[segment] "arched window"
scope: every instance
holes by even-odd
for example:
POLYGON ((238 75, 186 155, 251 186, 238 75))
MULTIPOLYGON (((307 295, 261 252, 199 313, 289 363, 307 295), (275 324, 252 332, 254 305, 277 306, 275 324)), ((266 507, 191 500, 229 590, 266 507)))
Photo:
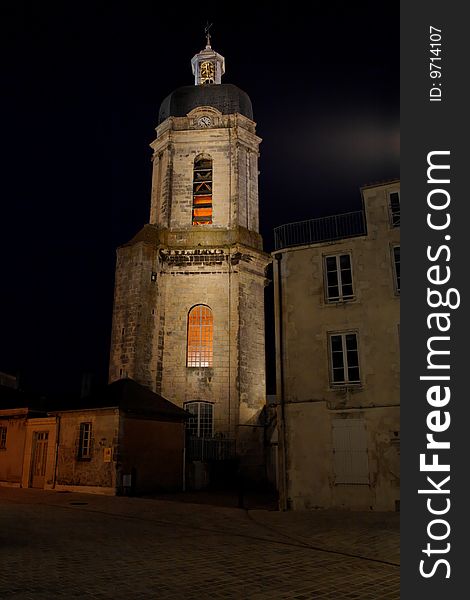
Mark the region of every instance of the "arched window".
POLYGON ((191 402, 185 403, 184 407, 191 415, 187 422, 187 428, 189 431, 189 435, 193 437, 204 438, 209 438, 213 437, 213 406, 211 403, 199 401, 201 402, 191 402))
POLYGON ((210 308, 204 305, 196 305, 190 311, 188 317, 187 352, 187 367, 211 367, 213 362, 213 316, 210 308))
POLYGON ((209 158, 201 158, 194 161, 193 186, 193 198, 192 225, 212 224, 212 160, 209 158))

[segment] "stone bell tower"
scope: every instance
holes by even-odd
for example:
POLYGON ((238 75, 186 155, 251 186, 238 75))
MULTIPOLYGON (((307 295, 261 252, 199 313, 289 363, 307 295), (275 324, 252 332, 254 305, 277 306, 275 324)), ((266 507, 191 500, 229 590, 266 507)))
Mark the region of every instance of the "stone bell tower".
POLYGON ((153 149, 153 174, 149 223, 131 240, 117 250, 117 260, 109 380, 130 377, 191 412, 190 431, 194 437, 216 437, 236 440, 237 453, 247 468, 256 472, 262 463, 262 429, 258 419, 265 403, 265 355, 264 304, 265 270, 271 258, 263 252, 258 220, 258 162, 260 138, 256 135, 251 102, 247 94, 234 85, 220 83, 225 67, 224 57, 212 50, 209 35, 206 47, 191 60, 196 84, 175 89, 161 104, 153 149))

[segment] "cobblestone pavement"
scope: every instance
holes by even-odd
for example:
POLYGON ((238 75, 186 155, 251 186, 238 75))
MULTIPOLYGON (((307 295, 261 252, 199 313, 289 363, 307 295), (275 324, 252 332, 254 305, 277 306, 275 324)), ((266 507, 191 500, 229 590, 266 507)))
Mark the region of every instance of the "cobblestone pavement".
POLYGON ((47 600, 55 598, 133 599, 202 599, 206 598, 265 599, 335 599, 382 600, 399 598, 398 536, 398 515, 381 513, 340 513, 331 511, 284 513, 262 510, 250 510, 140 498, 123 498, 0 487, 0 598, 47 600))

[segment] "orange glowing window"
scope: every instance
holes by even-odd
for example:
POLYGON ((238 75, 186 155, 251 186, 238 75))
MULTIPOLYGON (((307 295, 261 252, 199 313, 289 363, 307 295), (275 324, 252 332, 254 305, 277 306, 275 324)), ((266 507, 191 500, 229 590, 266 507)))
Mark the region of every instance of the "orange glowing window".
POLYGON ((187 357, 187 367, 211 367, 213 363, 213 315, 210 308, 203 305, 197 305, 190 310, 188 317, 187 357))
POLYGON ((194 162, 193 187, 193 198, 192 225, 212 224, 212 159, 200 158, 194 162))

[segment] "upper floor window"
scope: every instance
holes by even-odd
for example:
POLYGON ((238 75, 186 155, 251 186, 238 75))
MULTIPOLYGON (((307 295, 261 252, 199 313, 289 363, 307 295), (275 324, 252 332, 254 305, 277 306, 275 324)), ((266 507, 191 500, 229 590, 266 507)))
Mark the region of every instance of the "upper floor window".
POLYGON ((189 434, 194 437, 205 438, 209 438, 213 437, 213 405, 210 403, 201 401, 197 402, 193 402, 185 403, 184 407, 191 415, 187 422, 187 429, 189 430, 189 434))
POLYGON ((329 338, 330 346, 330 365, 331 383, 334 384, 360 383, 358 347, 357 334, 352 332, 337 334, 330 334, 329 338))
POLYGON ((78 459, 87 459, 91 458, 92 434, 92 423, 88 422, 80 423, 78 446, 78 459))
POLYGON ((338 255, 330 256, 325 257, 324 267, 325 269, 326 291, 326 298, 328 302, 336 302, 353 299, 354 295, 353 292, 351 258, 349 254, 342 254, 338 255))
POLYGON ((212 367, 213 361, 213 315, 210 308, 204 305, 197 305, 190 310, 188 317, 187 350, 187 367, 212 367))
POLYGON ((6 449, 7 431, 7 427, 0 427, 0 449, 6 449))
POLYGON ((391 192, 389 195, 389 201, 390 215, 391 223, 392 227, 400 227, 400 192, 398 191, 396 192, 391 192))
POLYGON ((193 181, 193 197, 192 224, 197 225, 212 224, 212 160, 209 158, 200 158, 195 160, 194 164, 193 181))
POLYGON ((400 246, 394 246, 393 249, 394 269, 395 279, 395 283, 396 291, 400 293, 400 246))

